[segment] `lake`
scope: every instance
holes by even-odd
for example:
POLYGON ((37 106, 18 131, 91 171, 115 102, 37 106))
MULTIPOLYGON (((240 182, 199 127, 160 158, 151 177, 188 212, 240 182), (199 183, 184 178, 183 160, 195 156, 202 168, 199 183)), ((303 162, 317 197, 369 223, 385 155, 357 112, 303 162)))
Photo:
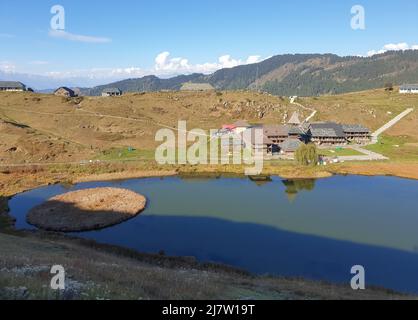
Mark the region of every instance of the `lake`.
POLYGON ((335 176, 331 178, 316 180, 286 180, 276 177, 263 181, 253 181, 247 178, 184 178, 180 177, 137 179, 121 181, 84 183, 73 186, 54 185, 30 191, 16 196, 9 201, 11 213, 17 220, 17 229, 32 229, 25 221, 26 213, 33 207, 58 194, 81 189, 106 186, 126 188, 143 194, 148 200, 147 208, 142 214, 122 224, 99 231, 80 233, 76 235, 103 243, 118 245, 149 253, 163 252, 167 255, 196 257, 199 261, 223 263, 244 269, 254 273, 307 278, 349 284, 351 266, 362 265, 366 271, 366 285, 381 286, 399 291, 418 293, 418 181, 388 177, 335 176))

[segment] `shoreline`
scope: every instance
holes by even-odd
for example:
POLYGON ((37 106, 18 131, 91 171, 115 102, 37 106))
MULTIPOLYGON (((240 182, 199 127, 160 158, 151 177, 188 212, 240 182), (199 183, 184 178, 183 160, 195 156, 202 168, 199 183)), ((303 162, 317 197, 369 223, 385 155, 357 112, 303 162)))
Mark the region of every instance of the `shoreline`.
MULTIPOLYGON (((88 173, 80 174, 68 172, 59 173, 59 176, 48 174, 40 181, 31 181, 30 185, 25 185, 25 181, 17 181, 23 183, 7 192, 0 193, 0 231, 2 224, 2 220, 6 220, 6 224, 14 223, 14 218, 9 215, 2 202, 6 201, 6 208, 8 201, 17 195, 25 192, 52 185, 63 184, 68 184, 72 185, 81 183, 100 182, 107 182, 136 179, 176 177, 207 177, 211 178, 222 177, 250 178, 240 171, 241 167, 237 170, 219 170, 219 167, 212 167, 210 166, 205 169, 187 166, 182 168, 177 168, 169 170, 150 170, 138 169, 123 171, 96 173, 88 173)), ((392 177, 401 179, 418 180, 418 163, 388 163, 376 162, 374 166, 370 166, 370 163, 342 163, 325 167, 318 167, 280 166, 268 166, 261 176, 275 176, 284 179, 296 180, 299 179, 324 179, 336 176, 392 177)), ((4 170, 0 175, 19 175, 19 171, 3 174, 4 170)), ((34 173, 38 178, 43 175, 46 171, 41 171, 34 173)), ((0 192, 4 185, 0 184, 0 192)))

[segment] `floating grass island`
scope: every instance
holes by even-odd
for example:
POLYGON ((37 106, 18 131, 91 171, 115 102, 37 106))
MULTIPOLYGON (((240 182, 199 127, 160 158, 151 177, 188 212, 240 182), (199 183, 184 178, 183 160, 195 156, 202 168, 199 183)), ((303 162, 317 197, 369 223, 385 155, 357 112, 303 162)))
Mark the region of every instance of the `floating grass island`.
POLYGON ((96 230, 101 229, 118 224, 134 217, 144 210, 146 203, 146 197, 129 190, 116 188, 95 188, 71 192, 56 196, 50 199, 44 203, 34 208, 28 213, 27 218, 28 223, 42 230, 60 232, 78 232, 96 230))

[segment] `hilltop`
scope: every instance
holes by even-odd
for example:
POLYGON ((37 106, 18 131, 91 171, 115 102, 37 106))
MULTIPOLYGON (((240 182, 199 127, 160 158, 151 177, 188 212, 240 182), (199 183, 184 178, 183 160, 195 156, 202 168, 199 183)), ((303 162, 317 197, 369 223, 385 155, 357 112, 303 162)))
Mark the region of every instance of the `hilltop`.
POLYGON ((222 69, 210 75, 196 74, 179 76, 168 79, 161 79, 155 76, 148 76, 137 79, 129 79, 81 91, 86 95, 99 96, 105 87, 117 87, 126 92, 148 92, 164 90, 179 90, 183 83, 187 82, 204 83, 209 83, 218 90, 239 90, 250 89, 268 92, 276 95, 291 96, 314 96, 326 94, 338 94, 384 87, 387 82, 397 85, 405 83, 418 83, 418 49, 408 51, 394 51, 368 57, 362 57, 354 56, 342 57, 332 54, 290 54, 274 56, 259 63, 239 66, 232 68, 222 69))

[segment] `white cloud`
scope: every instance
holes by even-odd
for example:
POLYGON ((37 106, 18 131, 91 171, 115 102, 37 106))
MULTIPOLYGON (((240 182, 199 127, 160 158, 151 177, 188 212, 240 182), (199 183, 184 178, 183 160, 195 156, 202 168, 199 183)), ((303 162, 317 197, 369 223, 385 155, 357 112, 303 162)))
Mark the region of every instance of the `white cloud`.
POLYGON ((12 74, 16 72, 16 67, 14 63, 7 61, 0 61, 0 71, 1 71, 7 74, 12 74))
POLYGON ((79 42, 92 43, 108 43, 112 41, 110 38, 102 37, 97 37, 82 35, 73 34, 62 30, 50 30, 49 32, 49 36, 56 38, 64 39, 66 40, 79 42))
POLYGON ((378 50, 372 50, 367 53, 367 56, 371 57, 371 56, 379 54, 382 54, 388 51, 397 51, 414 50, 418 50, 418 45, 414 45, 410 46, 408 43, 402 42, 403 43, 392 44, 388 44, 384 45, 382 49, 378 50))
POLYGON ((251 55, 253 56, 249 56, 247 59, 246 64, 252 64, 257 63, 261 61, 261 56, 257 55, 251 55))
MULTIPOLYGON (((188 59, 180 57, 170 57, 170 52, 166 51, 156 55, 153 68, 143 69, 135 66, 129 67, 103 68, 78 69, 76 70, 62 71, 58 70, 45 72, 37 75, 62 83, 79 83, 79 85, 92 86, 129 78, 138 78, 149 75, 154 75, 165 78, 183 74, 199 73, 210 74, 222 68, 231 68, 236 66, 254 63, 262 61, 261 57, 257 55, 252 55, 243 60, 234 58, 227 54, 219 57, 216 62, 209 62, 194 64, 190 63, 188 59)), ((0 70, 9 72, 14 72, 16 67, 12 63, 4 62, 0 62, 0 70)), ((33 61, 28 64, 40 66, 49 64, 45 61, 33 61)))
POLYGON ((180 57, 170 58, 170 53, 166 51, 156 55, 154 70, 150 71, 156 75, 163 76, 182 74, 198 73, 209 74, 221 69, 226 68, 230 68, 245 64, 250 64, 262 61, 261 56, 257 55, 251 55, 244 61, 240 59, 235 59, 231 57, 232 56, 227 54, 219 57, 217 62, 209 62, 198 64, 191 64, 188 59, 180 57))

